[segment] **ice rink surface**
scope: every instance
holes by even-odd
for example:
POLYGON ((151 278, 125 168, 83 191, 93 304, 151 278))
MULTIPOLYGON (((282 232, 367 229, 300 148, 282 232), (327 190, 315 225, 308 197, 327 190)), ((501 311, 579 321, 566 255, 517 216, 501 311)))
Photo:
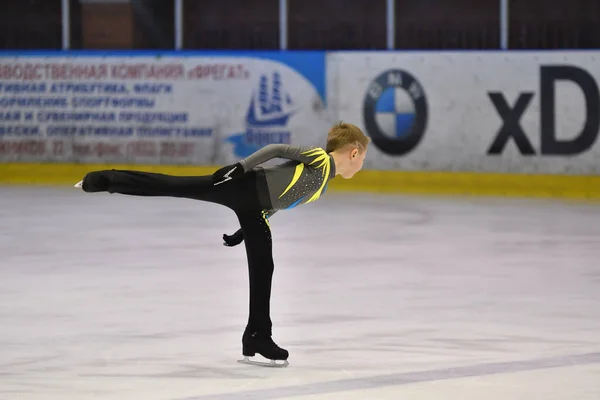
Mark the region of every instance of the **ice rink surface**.
POLYGON ((0 400, 34 399, 49 400, 123 399, 148 400, 326 399, 497 400, 600 400, 600 204, 533 200, 458 198, 430 198, 329 193, 314 203, 279 213, 271 219, 276 263, 272 307, 275 341, 290 352, 290 367, 278 369, 241 365, 241 337, 247 318, 247 273, 243 246, 225 248, 220 237, 237 229, 236 217, 226 208, 189 200, 84 193, 74 188, 0 187, 0 400))

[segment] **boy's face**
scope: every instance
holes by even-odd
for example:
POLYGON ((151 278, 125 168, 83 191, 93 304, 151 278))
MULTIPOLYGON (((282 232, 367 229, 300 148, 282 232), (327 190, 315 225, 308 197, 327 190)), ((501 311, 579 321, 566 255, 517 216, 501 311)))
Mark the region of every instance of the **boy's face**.
POLYGON ((342 176, 346 179, 352 178, 357 172, 361 170, 367 153, 366 149, 362 151, 356 148, 352 150, 349 155, 350 157, 349 167, 342 176))

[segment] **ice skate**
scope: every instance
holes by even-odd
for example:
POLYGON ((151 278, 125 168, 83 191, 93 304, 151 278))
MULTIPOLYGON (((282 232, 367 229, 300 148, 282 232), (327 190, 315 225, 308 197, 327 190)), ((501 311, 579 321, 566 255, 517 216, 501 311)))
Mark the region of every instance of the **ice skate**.
POLYGON ((89 173, 80 181, 73 186, 79 188, 86 192, 103 192, 108 190, 109 180, 107 175, 107 171, 95 171, 89 173))
POLYGON ((281 348, 275 344, 270 336, 253 333, 245 332, 242 340, 243 342, 243 359, 237 361, 240 363, 251 365, 267 367, 277 367, 279 368, 286 367, 290 364, 287 360, 289 354, 287 350, 281 348), (270 361, 266 362, 251 360, 250 357, 254 357, 257 353, 270 361))

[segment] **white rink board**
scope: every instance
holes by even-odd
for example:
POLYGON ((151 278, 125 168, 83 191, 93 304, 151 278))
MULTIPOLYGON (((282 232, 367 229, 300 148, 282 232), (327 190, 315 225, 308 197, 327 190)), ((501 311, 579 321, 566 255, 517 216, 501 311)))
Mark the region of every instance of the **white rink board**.
MULTIPOLYGON (((328 55, 328 102, 336 108, 332 111, 339 119, 355 123, 367 130, 362 106, 369 86, 378 75, 390 69, 400 69, 414 76, 423 88, 428 108, 427 127, 421 141, 411 152, 401 155, 388 155, 373 146, 365 164, 367 168, 379 169, 551 173, 595 174, 600 171, 600 141, 596 141, 584 152, 574 155, 541 155, 540 88, 540 66, 577 66, 590 74, 597 87, 600 80, 600 52, 386 52, 338 52, 328 55), (520 155, 513 139, 509 140, 501 155, 487 155, 488 151, 502 125, 502 121, 487 92, 502 92, 507 103, 512 109, 521 92, 533 92, 533 97, 519 122, 537 154, 533 155, 520 155)), ((556 111, 554 115, 557 140, 575 139, 584 126, 586 105, 583 92, 575 83, 559 80, 556 84, 556 111)), ((597 117, 600 110, 595 108, 589 112, 597 117)))

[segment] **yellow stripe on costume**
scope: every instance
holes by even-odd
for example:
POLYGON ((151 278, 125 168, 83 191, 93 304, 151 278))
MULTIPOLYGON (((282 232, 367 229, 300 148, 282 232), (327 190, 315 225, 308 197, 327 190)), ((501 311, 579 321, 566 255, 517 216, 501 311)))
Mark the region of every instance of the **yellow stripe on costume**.
POLYGON ((296 166, 294 174, 292 179, 289 185, 279 197, 280 198, 288 192, 297 182, 301 176, 302 173, 304 169, 304 165, 305 164, 301 163, 296 166))
POLYGON ((268 221, 267 212, 263 210, 262 212, 262 216, 266 223, 269 228, 270 228, 270 222, 268 221))
POLYGON ((312 202, 316 200, 320 197, 327 182, 328 177, 330 173, 331 164, 329 156, 324 150, 320 148, 315 148, 302 153, 308 156, 316 157, 310 164, 311 165, 317 163, 316 168, 321 169, 323 177, 323 182, 318 190, 306 203, 312 202))

